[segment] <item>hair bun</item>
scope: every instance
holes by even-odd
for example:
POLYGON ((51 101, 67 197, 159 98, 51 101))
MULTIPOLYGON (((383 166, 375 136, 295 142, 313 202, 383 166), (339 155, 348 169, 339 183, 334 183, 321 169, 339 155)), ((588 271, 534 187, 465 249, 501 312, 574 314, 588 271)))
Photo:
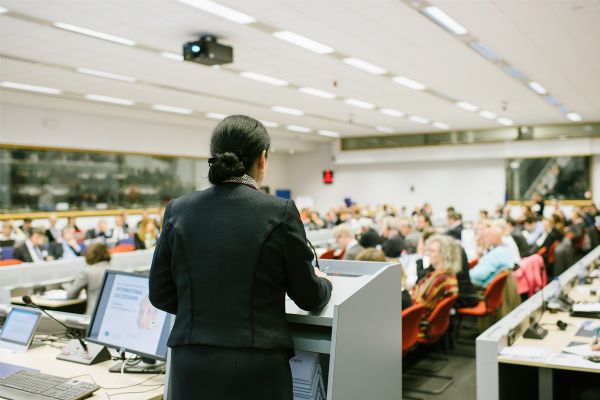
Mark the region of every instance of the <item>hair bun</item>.
POLYGON ((210 166, 209 173, 209 179, 213 182, 221 182, 232 177, 239 177, 243 175, 245 171, 245 167, 243 163, 235 153, 229 152, 216 154, 214 158, 209 159, 210 166))

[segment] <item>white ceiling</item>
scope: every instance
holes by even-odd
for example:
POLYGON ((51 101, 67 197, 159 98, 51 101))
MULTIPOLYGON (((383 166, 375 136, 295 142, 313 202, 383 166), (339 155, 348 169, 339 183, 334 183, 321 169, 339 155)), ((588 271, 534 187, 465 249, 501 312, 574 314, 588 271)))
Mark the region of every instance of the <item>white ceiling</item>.
MULTIPOLYGON (((317 129, 337 130, 344 136, 378 134, 375 126, 387 126, 399 133, 434 132, 437 128, 344 104, 342 98, 354 98, 448 124, 453 129, 474 129, 495 128, 499 125, 431 94, 407 89, 391 81, 389 77, 372 75, 344 64, 336 56, 316 54, 275 38, 257 24, 241 25, 198 10, 173 0, 4 0, 0 6, 24 15, 0 14, 0 79, 59 88, 74 96, 91 93, 131 99, 143 104, 163 104, 191 108, 199 112, 246 113, 259 119, 311 127, 313 132, 302 137, 317 139, 317 129), (128 38, 152 49, 180 53, 181 45, 203 32, 215 34, 234 47, 234 63, 221 70, 162 58, 156 51, 124 46, 53 28, 50 23, 59 21, 128 38), (297 86, 308 86, 336 93, 337 100, 325 100, 303 94, 291 87, 277 87, 240 78, 236 71, 253 71, 287 80, 297 86), (85 67, 137 77, 138 83, 133 84, 83 75, 73 71, 77 67, 85 67), (302 109, 308 114, 299 118, 270 111, 272 104, 302 109), (38 18, 31 23, 25 16, 38 18)), ((453 36, 400 0, 218 0, 222 4, 251 15, 271 29, 290 30, 333 47, 336 53, 361 58, 384 68, 394 75, 403 75, 424 83, 435 91, 455 99, 467 101, 524 125, 567 123, 565 116, 524 85, 513 79, 453 36)), ((586 121, 600 121, 600 1, 431 0, 487 46, 544 87, 586 121)))

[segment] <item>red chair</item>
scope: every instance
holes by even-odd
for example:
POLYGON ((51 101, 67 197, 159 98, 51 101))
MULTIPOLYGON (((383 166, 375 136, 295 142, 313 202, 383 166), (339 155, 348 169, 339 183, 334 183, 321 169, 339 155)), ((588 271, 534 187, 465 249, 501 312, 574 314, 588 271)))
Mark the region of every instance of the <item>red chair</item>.
POLYGON ((17 265, 23 263, 23 261, 16 259, 3 259, 5 260, 0 260, 0 267, 2 266, 6 266, 17 265))
POLYGON ((111 254, 118 253, 131 252, 135 251, 135 245, 131 244, 120 244, 110 249, 109 252, 111 254))
POLYGON ((473 259, 469 261, 468 262, 469 269, 471 269, 477 265, 478 261, 478 259, 473 259))
POLYGON ((345 251, 341 251, 338 249, 329 249, 323 253, 319 258, 322 259, 334 259, 338 260, 343 258, 345 251))
POLYGON ((420 323, 426 311, 426 307, 416 304, 402 311, 402 351, 403 355, 409 350, 413 348, 418 342, 418 338, 420 327, 420 323))
POLYGON ((493 278, 485 290, 477 305, 473 307, 460 308, 456 310, 458 317, 458 323, 456 336, 458 339, 463 316, 473 316, 479 318, 493 314, 503 305, 503 293, 506 281, 508 276, 508 272, 504 271, 493 278))
POLYGON ((458 298, 457 293, 440 301, 431 314, 426 319, 421 322, 421 326, 425 327, 425 336, 419 338, 417 342, 424 344, 435 344, 446 332, 450 323, 450 313, 453 305, 458 298))

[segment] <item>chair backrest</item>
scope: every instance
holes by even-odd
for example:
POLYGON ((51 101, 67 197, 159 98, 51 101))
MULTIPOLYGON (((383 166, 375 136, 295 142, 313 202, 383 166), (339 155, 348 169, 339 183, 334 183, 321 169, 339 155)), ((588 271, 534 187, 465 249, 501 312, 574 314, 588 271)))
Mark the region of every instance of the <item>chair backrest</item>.
POLYGON ((335 251, 337 250, 333 249, 329 249, 323 253, 318 257, 321 259, 334 259, 335 251))
POLYGON ((477 258, 475 259, 469 260, 468 263, 469 269, 470 269, 474 268, 477 264, 478 263, 478 259, 477 258))
POLYGON ((551 244, 548 251, 548 255, 547 259, 549 264, 553 264, 555 259, 555 251, 557 246, 559 242, 560 241, 556 240, 551 244))
POLYGON ((109 251, 111 254, 116 253, 130 252, 135 251, 135 245, 131 244, 120 244, 110 249, 109 251))
POLYGON ((448 329, 450 321, 450 312, 454 303, 458 298, 457 293, 440 301, 433 311, 426 320, 430 323, 429 337, 428 342, 435 342, 441 338, 448 329))
POLYGON ((2 259, 4 260, 0 260, 0 266, 4 266, 17 265, 22 263, 24 262, 18 259, 2 259))
POLYGON ((484 292, 484 296, 486 300, 486 312, 489 314, 494 312, 502 305, 503 301, 503 292, 507 277, 508 277, 508 272, 504 271, 495 276, 492 280, 487 287, 484 292))
POLYGON ((426 311, 426 307, 416 304, 410 307, 409 307, 402 311, 402 350, 403 354, 414 346, 415 346, 418 340, 420 323, 426 311))
POLYGON ((1 258, 5 260, 10 259, 12 259, 14 252, 14 247, 12 246, 3 246, 1 249, 1 258))

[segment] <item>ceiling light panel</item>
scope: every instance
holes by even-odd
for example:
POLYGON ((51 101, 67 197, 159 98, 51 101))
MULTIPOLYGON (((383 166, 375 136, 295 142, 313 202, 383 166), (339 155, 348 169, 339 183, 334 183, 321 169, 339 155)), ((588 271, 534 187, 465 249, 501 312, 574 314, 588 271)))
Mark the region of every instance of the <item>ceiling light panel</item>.
POLYGON ((515 124, 514 123, 513 121, 509 119, 504 117, 501 117, 496 120, 499 124, 507 126, 511 126, 515 124))
POLYGON ((396 117, 403 117, 405 114, 401 111, 393 109, 387 108, 383 108, 379 109, 379 112, 385 115, 396 117))
POLYGON ((343 100, 345 103, 352 106, 364 109, 368 109, 370 110, 375 108, 375 105, 371 103, 356 99, 351 98, 343 100))
POLYGON ((298 90, 303 93, 306 94, 326 99, 332 99, 336 98, 336 94, 309 87, 300 87, 298 90))
POLYGON ((280 31, 272 33, 274 34, 272 35, 279 39, 303 48, 314 52, 318 54, 328 54, 334 52, 334 49, 326 45, 308 38, 299 34, 289 31, 280 31))
POLYGON ((255 18, 251 16, 230 8, 209 0, 178 0, 179 2, 190 6, 200 10, 240 24, 248 24, 256 22, 255 18))
POLYGON ((395 130, 389 127, 383 126, 377 126, 376 129, 377 131, 385 133, 393 133, 394 131, 395 130))
POLYGON ((319 130, 318 133, 319 135, 327 137, 338 138, 340 135, 340 133, 335 131, 325 130, 319 130))
POLYGON ((423 84, 406 77, 400 76, 399 76, 392 78, 394 82, 413 90, 419 90, 417 91, 425 90, 427 86, 423 84))
POLYGON ((249 79, 269 84, 276 86, 288 86, 289 82, 281 79, 262 74, 248 71, 249 72, 244 72, 240 73, 240 76, 249 79))
POLYGON ((419 116, 410 116, 409 119, 411 121, 422 124, 427 124, 430 122, 429 119, 419 116))
POLYGON ((166 58, 171 59, 177 61, 183 61, 184 59, 182 55, 174 53, 168 52, 161 52, 160 55, 166 58))
POLYGON ((104 78, 122 81, 128 82, 132 83, 136 81, 136 78, 128 76, 107 72, 93 69, 85 68, 77 68, 76 71, 80 73, 94 76, 104 78))
POLYGON ((166 105, 162 105, 158 104, 152 106, 152 109, 159 111, 181 114, 187 115, 192 114, 193 110, 185 108, 166 105))
POLYGON ((265 127, 274 128, 278 127, 279 125, 278 123, 270 121, 260 120, 260 121, 265 127))
POLYGON ((478 110, 478 107, 470 103, 462 101, 460 101, 456 103, 456 106, 462 109, 469 111, 474 112, 478 110))
POLYGON ((121 105, 130 106, 134 105, 136 103, 132 100, 119 98, 108 96, 93 94, 88 94, 84 96, 84 97, 89 100, 108 103, 121 105))
POLYGON ((346 64, 362 70, 373 74, 380 75, 384 74, 388 71, 380 67, 358 58, 346 58, 342 60, 346 64))
POLYGON ((0 86, 6 88, 22 90, 41 93, 50 94, 61 94, 62 90, 60 89, 28 84, 23 83, 13 82, 3 81, 5 82, 0 82, 0 86))
POLYGON ((54 26, 58 28, 100 39, 128 46, 135 46, 136 42, 132 40, 121 37, 114 35, 93 30, 86 28, 73 25, 61 22, 55 22, 54 26))
POLYGON ((422 13, 443 27, 447 30, 457 35, 464 35, 469 32, 461 25, 440 9, 432 6, 422 9, 422 13))
POLYGON ((304 115, 304 111, 292 108, 281 106, 273 106, 271 109, 276 112, 292 115, 296 116, 300 116, 304 115))
POLYGON ((308 133, 311 132, 311 128, 306 127, 297 125, 287 125, 286 128, 291 131, 304 133, 308 133))
POLYGON ((548 93, 546 89, 540 84, 538 82, 532 81, 527 85, 536 92, 541 95, 544 95, 548 93))
POLYGON ((578 114, 574 112, 570 112, 566 114, 566 116, 569 120, 574 122, 578 122, 582 120, 582 117, 578 114))

